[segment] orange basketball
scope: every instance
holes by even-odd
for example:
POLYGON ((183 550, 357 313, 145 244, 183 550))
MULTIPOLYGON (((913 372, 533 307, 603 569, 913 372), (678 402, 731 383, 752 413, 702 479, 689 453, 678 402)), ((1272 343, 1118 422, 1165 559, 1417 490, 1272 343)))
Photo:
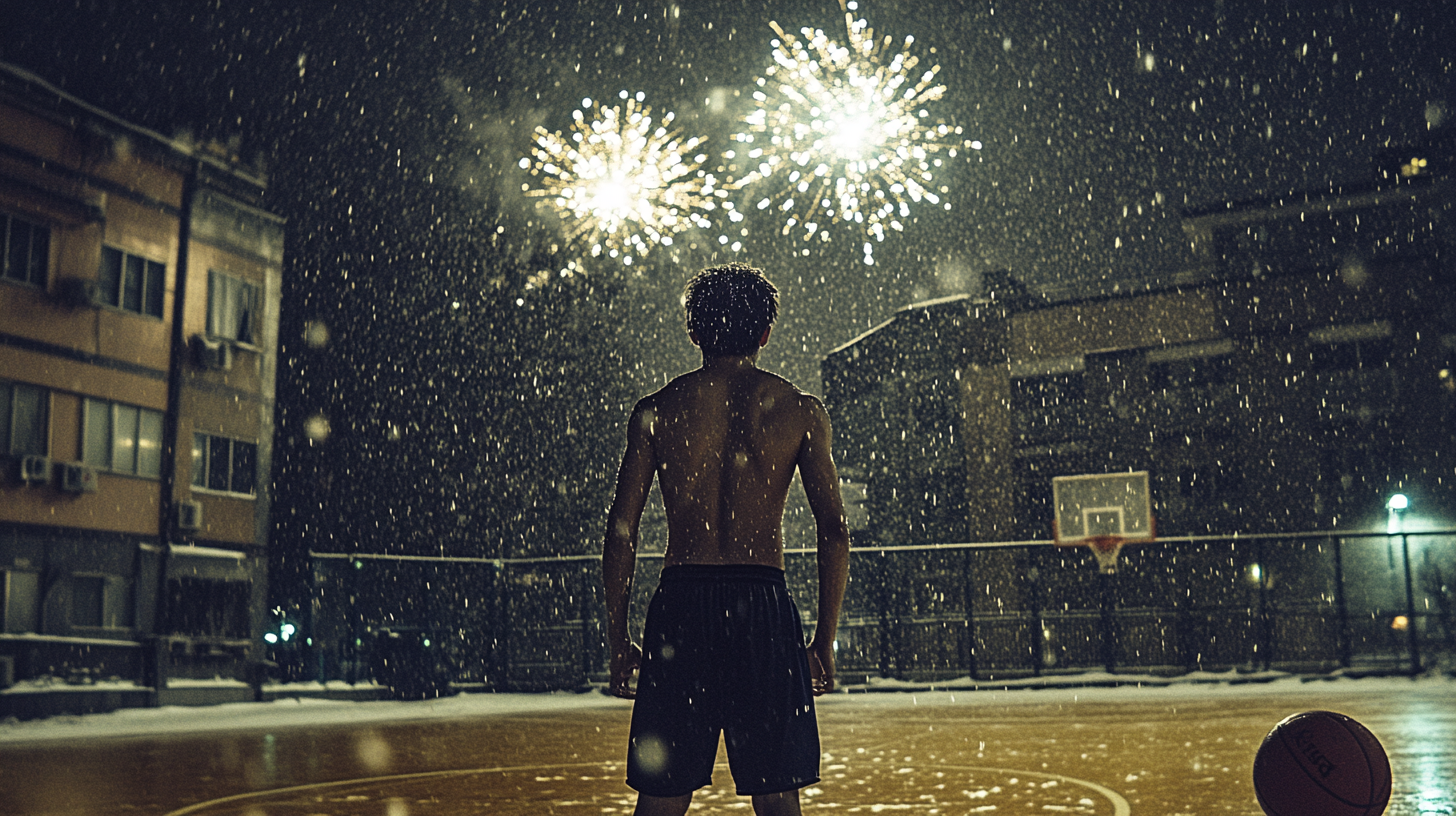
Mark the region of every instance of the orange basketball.
POLYGON ((1349 716, 1327 711, 1309 711, 1291 715, 1276 725, 1264 739, 1255 756, 1252 781, 1261 808, 1269 816, 1381 816, 1390 800, 1392 779, 1389 762, 1381 744, 1367 728, 1349 716))

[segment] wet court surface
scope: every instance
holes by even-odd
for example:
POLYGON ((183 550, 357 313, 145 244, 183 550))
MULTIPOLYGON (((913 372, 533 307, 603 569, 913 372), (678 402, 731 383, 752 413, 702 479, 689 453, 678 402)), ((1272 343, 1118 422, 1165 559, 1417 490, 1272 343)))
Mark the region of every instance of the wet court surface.
MULTIPOLYGON (((1274 684, 1270 686, 1182 686, 1175 689, 1109 689, 852 694, 820 700, 823 781, 803 791, 806 813, 979 814, 1068 814, 1178 816, 1261 813, 1249 782, 1252 756, 1269 727, 1292 712, 1320 708, 1341 711, 1363 721, 1384 743, 1396 778, 1389 814, 1456 814, 1456 682, 1382 680, 1274 684)), ((454 816, 458 814, 596 814, 629 812, 635 795, 621 781, 630 705, 590 693, 557 710, 350 724, 347 710, 328 725, 276 725, 202 733, 144 736, 97 736, 0 742, 0 814, 198 814, 202 816, 454 816)), ((750 813, 748 800, 734 796, 727 767, 719 765, 713 786, 697 793, 692 813, 750 813)))

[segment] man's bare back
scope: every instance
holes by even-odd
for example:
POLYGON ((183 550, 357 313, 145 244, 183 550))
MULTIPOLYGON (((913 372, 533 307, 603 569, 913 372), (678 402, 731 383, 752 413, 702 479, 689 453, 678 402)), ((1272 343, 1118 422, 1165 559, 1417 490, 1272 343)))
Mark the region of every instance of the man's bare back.
POLYGON ((800 459, 810 459, 821 405, 786 381, 733 357, 682 376, 641 402, 633 420, 647 425, 667 514, 669 539, 664 564, 758 564, 783 568, 781 522, 788 491, 800 459))
POLYGON ((638 657, 627 650, 626 597, 633 569, 640 518, 654 477, 659 479, 668 518, 668 544, 663 565, 707 564, 784 566, 781 525, 788 491, 797 469, 816 522, 820 584, 817 612, 819 627, 810 648, 818 694, 833 688, 832 646, 848 567, 848 538, 837 474, 832 458, 829 419, 820 401, 782 378, 755 368, 753 357, 706 358, 702 368, 679 377, 638 403, 629 422, 627 447, 620 469, 604 547, 603 570, 608 589, 609 639, 613 644, 613 690, 627 697, 626 680, 638 657))

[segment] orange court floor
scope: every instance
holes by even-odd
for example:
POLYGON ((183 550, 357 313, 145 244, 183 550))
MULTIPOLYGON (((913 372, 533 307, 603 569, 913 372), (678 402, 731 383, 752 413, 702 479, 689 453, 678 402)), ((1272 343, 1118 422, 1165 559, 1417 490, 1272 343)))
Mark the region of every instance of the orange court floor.
MULTIPOLYGON (((1261 814, 1251 786, 1251 759, 1268 729, 1292 712, 1315 709, 1337 710, 1364 722, 1385 745, 1395 777, 1388 815, 1432 816, 1456 813, 1456 680, 1400 679, 1185 685, 1175 688, 1093 688, 1045 690, 912 691, 842 694, 821 698, 822 780, 801 793, 806 814, 1087 814, 1091 816, 1199 816, 1261 814)), ((356 716, 381 709, 343 708, 327 721, 294 724, 266 722, 211 731, 205 711, 195 713, 197 729, 172 733, 136 734, 78 731, 76 737, 46 738, 45 723, 0 740, 0 812, 9 816, 153 814, 165 816, 453 816, 468 814, 630 814, 635 795, 622 781, 630 703, 589 692, 565 708, 411 717, 411 708, 443 703, 393 703, 390 717, 356 716)), ((690 814, 751 813, 748 799, 736 797, 721 749, 713 785, 697 793, 690 814)))

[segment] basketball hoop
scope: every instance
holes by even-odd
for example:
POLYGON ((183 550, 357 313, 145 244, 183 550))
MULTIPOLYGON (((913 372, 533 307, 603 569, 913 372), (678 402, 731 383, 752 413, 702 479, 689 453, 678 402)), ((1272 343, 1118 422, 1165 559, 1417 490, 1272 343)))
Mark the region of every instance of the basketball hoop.
POLYGON ((1101 574, 1116 574, 1119 554, 1125 542, 1121 536, 1100 535, 1086 538, 1084 542, 1092 551, 1098 562, 1101 574))

